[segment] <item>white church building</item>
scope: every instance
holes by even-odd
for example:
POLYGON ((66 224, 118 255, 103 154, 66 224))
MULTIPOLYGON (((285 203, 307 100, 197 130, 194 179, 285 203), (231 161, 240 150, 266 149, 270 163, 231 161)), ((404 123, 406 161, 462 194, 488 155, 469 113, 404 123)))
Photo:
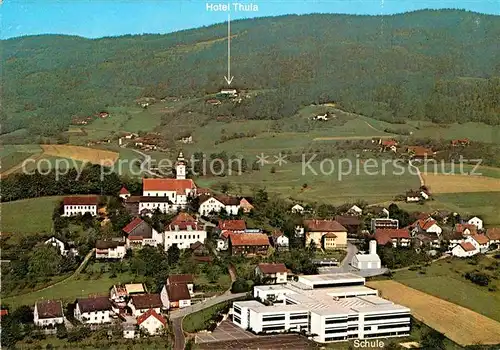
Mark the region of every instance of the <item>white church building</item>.
POLYGON ((369 244, 369 254, 362 254, 358 253, 352 258, 351 265, 356 268, 360 270, 375 269, 381 269, 381 262, 380 258, 376 252, 377 244, 376 240, 371 240, 369 244))

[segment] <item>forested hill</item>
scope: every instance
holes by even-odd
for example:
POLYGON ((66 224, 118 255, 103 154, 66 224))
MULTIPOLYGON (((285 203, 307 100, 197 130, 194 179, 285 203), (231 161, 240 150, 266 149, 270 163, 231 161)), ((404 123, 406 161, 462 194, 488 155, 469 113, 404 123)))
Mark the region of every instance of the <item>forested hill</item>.
MULTIPOLYGON (((300 106, 316 102, 336 101, 348 110, 391 121, 410 119, 429 119, 439 122, 481 121, 492 124, 499 122, 500 66, 498 43, 500 36, 500 17, 453 10, 423 11, 391 16, 314 15, 273 17, 236 21, 232 25, 232 67, 235 87, 269 91, 235 107, 234 113, 246 118, 285 118, 294 114, 300 106)), ((27 127, 32 134, 49 134, 66 129, 73 115, 85 116, 111 106, 129 103, 141 96, 202 96, 223 87, 227 58, 226 23, 164 35, 135 35, 91 40, 72 36, 47 35, 17 38, 2 41, 3 90, 2 133, 27 127)))

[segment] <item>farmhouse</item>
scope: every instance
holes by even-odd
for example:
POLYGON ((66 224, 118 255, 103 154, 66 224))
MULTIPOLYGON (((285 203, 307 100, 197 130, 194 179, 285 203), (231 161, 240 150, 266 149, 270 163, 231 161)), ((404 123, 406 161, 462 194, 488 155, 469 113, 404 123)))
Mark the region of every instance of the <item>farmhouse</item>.
POLYGON ((422 199, 420 193, 421 192, 415 191, 410 191, 406 192, 406 202, 418 202, 422 199))
POLYGON ((436 153, 431 149, 420 146, 412 146, 408 147, 407 152, 414 158, 422 159, 427 158, 433 157, 436 153))
POLYGON ((363 210, 358 206, 357 205, 353 205, 347 212, 347 214, 352 215, 361 216, 363 214, 363 210))
POLYGON ((161 333, 167 327, 167 322, 165 318, 158 313, 154 309, 150 309, 144 313, 137 318, 137 324, 141 330, 145 331, 148 335, 156 335, 161 333))
POLYGON ((101 240, 97 240, 95 246, 95 255, 96 259, 121 259, 125 256, 126 252, 126 242, 112 241, 101 240))
POLYGON ((193 275, 189 274, 171 274, 167 279, 166 285, 175 284, 185 284, 187 287, 190 294, 190 295, 194 295, 194 280, 193 275))
POLYGON ((356 268, 360 270, 375 269, 381 269, 381 261, 376 251, 377 245, 377 240, 371 240, 369 244, 369 254, 356 254, 351 261, 351 265, 356 268))
POLYGON ((231 233, 244 233, 246 230, 246 224, 244 220, 219 220, 217 228, 220 231, 228 231, 231 233))
POLYGON ((83 215, 87 213, 93 216, 97 216, 98 196, 69 196, 63 198, 63 209, 64 211, 62 215, 66 217, 78 215, 83 215))
POLYGON ((239 205, 243 212, 244 213, 250 213, 253 209, 254 211, 254 207, 251 203, 251 199, 247 197, 248 198, 244 198, 244 197, 240 199, 240 201, 239 205))
POLYGON ((467 238, 466 241, 470 242, 480 253, 484 253, 488 250, 489 246, 489 241, 488 237, 482 234, 478 234, 476 235, 472 235, 467 238))
POLYGON ((143 314, 149 310, 149 309, 153 309, 155 312, 160 313, 163 306, 161 299, 160 294, 140 294, 136 295, 133 295, 128 303, 128 307, 130 307, 133 316, 137 317, 143 314))
POLYGON ((486 235, 490 241, 490 244, 500 244, 500 228, 488 228, 486 232, 486 235))
POLYGON ((311 220, 304 220, 305 240, 307 246, 313 242, 316 246, 327 250, 334 249, 342 249, 347 247, 347 229, 338 222, 334 220, 320 220, 315 219, 311 220))
POLYGON ((163 286, 161 293, 161 299, 164 305, 168 309, 179 308, 183 308, 187 307, 191 305, 191 295, 189 292, 188 285, 184 283, 170 283, 163 286))
POLYGON ((378 297, 377 290, 365 287, 365 278, 350 273, 298 276, 298 282, 290 282, 280 287, 267 285, 254 287, 254 296, 264 300, 269 300, 271 305, 265 305, 255 300, 241 301, 234 302, 232 307, 233 321, 235 325, 244 329, 250 329, 257 333, 271 333, 293 331, 305 331, 311 334, 314 341, 322 343, 381 337, 405 336, 409 334, 411 325, 409 309, 378 297))
POLYGON ((198 210, 201 215, 208 215, 212 213, 219 213, 223 210, 230 215, 237 215, 239 211, 240 207, 240 198, 223 195, 217 196, 200 196, 199 201, 200 205, 198 210))
POLYGON ((390 243, 395 247, 409 247, 411 243, 411 239, 409 230, 405 228, 406 229, 377 229, 375 232, 374 238, 377 242, 378 245, 386 245, 390 243))
POLYGON ((278 284, 287 282, 287 276, 288 270, 285 265, 286 264, 280 263, 271 264, 269 263, 261 263, 256 266, 255 271, 255 275, 260 277, 262 279, 274 283, 278 283, 278 284))
POLYGON ((454 231, 457 235, 464 236, 472 235, 477 233, 477 226, 476 226, 472 224, 456 224, 454 228, 454 231))
POLYGON ((34 312, 34 324, 40 327, 55 326, 58 324, 64 324, 64 318, 63 309, 61 301, 51 300, 43 300, 35 303, 34 312))
POLYGON ((249 256, 262 255, 266 255, 270 246, 269 242, 269 238, 266 234, 254 233, 244 233, 240 234, 230 233, 228 245, 232 255, 242 255, 249 256))
POLYGON ((127 235, 126 240, 126 248, 133 248, 142 247, 146 245, 155 246, 163 244, 163 235, 159 233, 146 222, 140 218, 136 217, 127 225, 123 228, 123 232, 127 235))
POLYGON ((429 217, 425 219, 420 219, 415 222, 411 225, 413 234, 422 233, 435 234, 439 237, 442 233, 442 229, 432 217, 429 217))
POLYGON ((451 252, 453 256, 462 257, 469 257, 474 255, 478 253, 479 251, 475 248, 473 244, 469 242, 462 242, 458 244, 451 250, 451 252))
POLYGON ((125 200, 131 196, 130 192, 128 191, 126 187, 123 186, 120 190, 119 193, 119 197, 125 200))
POLYGON ((188 249, 193 244, 197 242, 205 242, 207 235, 204 225, 199 223, 195 218, 185 212, 181 212, 165 227, 164 236, 164 249, 166 250, 173 245, 175 245, 180 249, 188 249))
POLYGON ((74 318, 85 324, 101 324, 110 322, 111 303, 107 296, 101 297, 96 297, 77 299, 76 304, 74 311, 74 318))
POLYGON ((451 145, 454 146, 466 146, 470 144, 470 140, 466 138, 464 139, 455 139, 451 141, 451 145))
POLYGON ((378 217, 379 218, 383 218, 388 219, 390 215, 389 211, 387 208, 379 206, 374 206, 366 208, 366 212, 373 215, 378 217))

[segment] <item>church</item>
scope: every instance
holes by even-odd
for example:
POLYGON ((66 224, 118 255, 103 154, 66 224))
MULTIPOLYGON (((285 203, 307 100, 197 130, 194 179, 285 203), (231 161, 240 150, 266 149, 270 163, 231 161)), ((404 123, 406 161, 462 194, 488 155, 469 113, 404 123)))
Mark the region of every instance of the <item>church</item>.
POLYGON ((163 212, 175 212, 179 209, 185 208, 188 202, 188 197, 195 197, 197 188, 196 185, 192 179, 186 179, 186 162, 181 151, 175 164, 176 178, 143 178, 143 192, 139 204, 139 214, 146 214, 151 213, 157 209, 163 212))

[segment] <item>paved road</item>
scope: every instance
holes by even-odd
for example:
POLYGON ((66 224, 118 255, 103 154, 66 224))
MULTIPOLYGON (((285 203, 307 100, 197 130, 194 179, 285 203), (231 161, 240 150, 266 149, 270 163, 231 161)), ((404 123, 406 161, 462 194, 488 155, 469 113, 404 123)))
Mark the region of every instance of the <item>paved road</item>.
POLYGON ((235 294, 226 294, 222 295, 209 299, 205 301, 191 306, 186 308, 176 310, 170 313, 170 318, 172 321, 172 325, 174 333, 174 350, 183 350, 185 346, 185 340, 184 333, 182 328, 182 324, 183 318, 187 315, 207 308, 214 305, 218 304, 222 302, 233 300, 239 298, 244 297, 247 293, 239 293, 235 294))

